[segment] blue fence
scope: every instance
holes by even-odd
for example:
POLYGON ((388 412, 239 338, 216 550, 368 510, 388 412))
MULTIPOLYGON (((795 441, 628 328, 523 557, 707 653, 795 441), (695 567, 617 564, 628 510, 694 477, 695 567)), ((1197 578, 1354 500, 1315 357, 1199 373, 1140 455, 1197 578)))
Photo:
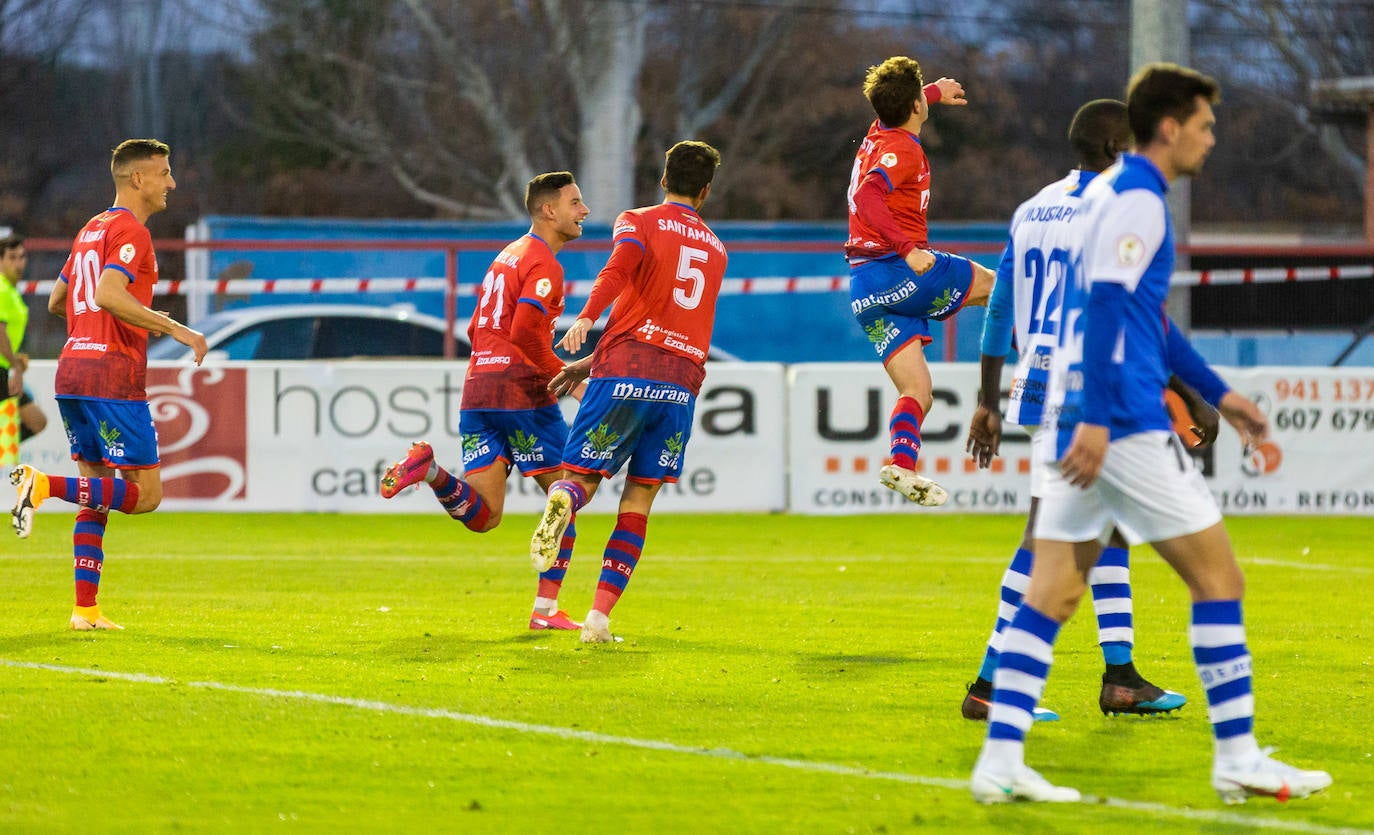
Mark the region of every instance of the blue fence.
MULTIPOLYGON (((847 291, 824 293, 791 293, 721 296, 713 343, 745 359, 789 362, 870 360, 873 355, 868 342, 849 314, 847 291)), ((527 231, 527 224, 384 220, 306 219, 212 216, 202 221, 210 239, 218 241, 246 240, 510 241, 527 231)), ((843 223, 773 223, 712 221, 712 227, 731 249, 727 278, 818 276, 843 276, 848 272, 840 251, 847 232, 843 223), (752 250, 743 242, 769 242, 769 251, 752 250), (799 243, 797 252, 776 248, 776 244, 799 243)), ((261 279, 314 278, 439 278, 445 275, 445 253, 437 250, 308 250, 216 249, 209 253, 209 275, 213 278, 247 262, 252 267, 249 277, 261 279)), ((1349 333, 1326 334, 1199 334, 1194 342, 1210 362, 1226 365, 1329 365, 1351 341, 1349 333)), ((443 316, 443 294, 436 291, 401 294, 333 295, 273 294, 227 300, 225 306, 313 302, 407 304, 427 313, 443 316)), ((931 224, 933 245, 979 244, 975 260, 993 267, 1006 232, 1004 225, 985 223, 931 224)), ((589 224, 582 239, 559 254, 569 281, 590 281, 605 262, 611 236, 608 224, 589 224)), ((984 311, 975 307, 956 316, 953 356, 944 356, 945 325, 932 322, 933 359, 976 361, 984 311)), ((458 280, 469 288, 480 281, 496 250, 465 250, 458 254, 458 280)), ((1346 365, 1374 366, 1374 341, 1369 340, 1346 360, 1346 365)), ((466 322, 476 301, 471 291, 460 294, 458 316, 466 322)), ((572 298, 569 311, 575 313, 584 299, 572 298)))

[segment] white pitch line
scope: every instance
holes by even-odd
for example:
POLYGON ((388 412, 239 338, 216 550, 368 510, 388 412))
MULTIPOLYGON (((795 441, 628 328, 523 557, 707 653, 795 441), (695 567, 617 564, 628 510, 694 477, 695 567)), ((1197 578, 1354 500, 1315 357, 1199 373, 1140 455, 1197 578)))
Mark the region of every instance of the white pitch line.
MULTIPOLYGON (((142 673, 126 673, 13 660, 0 658, 0 666, 44 671, 144 684, 179 684, 184 687, 340 706, 391 714, 446 719, 476 726, 610 745, 777 766, 801 771, 880 780, 963 791, 968 789, 968 781, 895 772, 877 771, 840 764, 747 754, 730 749, 686 746, 665 741, 612 735, 563 727, 514 721, 438 708, 426 708, 304 691, 252 687, 209 681, 179 682, 175 679, 142 673)), ((1374 831, 1350 828, 1334 828, 1298 821, 1269 819, 1211 810, 1180 808, 1154 803, 1084 795, 1083 804, 1135 811, 1159 816, 1261 829, 1330 835, 1374 835, 1374 831)))

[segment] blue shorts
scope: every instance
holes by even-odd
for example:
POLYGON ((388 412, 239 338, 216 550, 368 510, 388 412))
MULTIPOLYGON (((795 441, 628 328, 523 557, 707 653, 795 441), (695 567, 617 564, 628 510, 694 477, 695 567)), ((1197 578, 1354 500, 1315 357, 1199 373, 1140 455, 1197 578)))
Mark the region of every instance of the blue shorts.
POLYGON ((973 278, 972 264, 966 258, 933 250, 936 262, 925 274, 917 275, 901 257, 894 255, 851 266, 851 311, 867 335, 880 359, 885 363, 895 354, 917 338, 927 345, 931 340, 928 321, 945 319, 955 314, 966 301, 973 278))
POLYGON ((562 465, 561 455, 567 436, 567 427, 558 405, 549 405, 537 409, 503 410, 470 409, 460 412, 460 429, 462 445, 462 464, 466 473, 484 470, 501 461, 509 471, 512 464, 526 477, 559 470, 562 465))
POLYGON ((589 381, 563 454, 565 468, 575 472, 597 473, 610 478, 629 462, 628 480, 641 483, 676 482, 682 471, 685 447, 690 438, 696 397, 688 390, 675 384, 631 378, 594 378, 589 381))
POLYGON ((147 469, 159 466, 158 439, 147 401, 130 401, 58 396, 57 402, 70 446, 72 459, 91 464, 102 464, 117 469, 147 469))

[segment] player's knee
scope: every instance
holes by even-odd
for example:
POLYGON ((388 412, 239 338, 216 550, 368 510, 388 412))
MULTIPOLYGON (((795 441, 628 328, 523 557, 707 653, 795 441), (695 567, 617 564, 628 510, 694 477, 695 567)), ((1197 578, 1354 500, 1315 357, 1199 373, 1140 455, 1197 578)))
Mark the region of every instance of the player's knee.
POLYGON ((21 422, 24 430, 31 436, 41 433, 46 427, 48 423, 46 416, 42 411, 34 409, 30 410, 21 410, 21 422))
POLYGON ((157 509, 163 498, 162 484, 158 483, 140 485, 139 495, 136 504, 129 514, 140 514, 152 512, 157 509))
POLYGON ((501 524, 502 518, 501 512, 497 511, 491 513, 485 521, 485 522, 477 526, 469 526, 469 529, 476 533, 486 533, 496 528, 501 524))
POLYGON ((970 286, 966 306, 986 306, 990 297, 995 281, 995 273, 979 264, 972 263, 973 279, 970 286))

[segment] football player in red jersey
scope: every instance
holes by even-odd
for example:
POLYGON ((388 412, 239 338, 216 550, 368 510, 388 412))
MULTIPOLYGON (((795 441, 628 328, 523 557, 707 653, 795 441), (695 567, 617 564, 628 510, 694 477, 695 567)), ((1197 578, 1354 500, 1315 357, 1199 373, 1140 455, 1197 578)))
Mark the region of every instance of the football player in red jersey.
POLYGON ((551 384, 559 392, 591 375, 563 454, 565 477, 551 485, 545 512, 531 542, 531 557, 541 571, 555 559, 563 532, 575 514, 595 493, 601 481, 629 465, 615 528, 606 547, 594 603, 582 626, 581 641, 591 643, 612 642, 608 616, 627 585, 642 552, 650 509, 662 484, 678 481, 692 427, 695 400, 703 381, 718 296, 727 261, 725 247, 699 216, 721 156, 707 143, 686 140, 668 150, 661 183, 666 193, 662 203, 621 213, 615 222, 613 254, 596 278, 590 298, 559 346, 576 353, 600 314, 614 301, 607 327, 590 358, 572 363, 551 384))
POLYGON ((920 505, 943 505, 948 495, 941 486, 915 472, 920 443, 920 426, 933 401, 932 380, 923 350, 931 340, 928 321, 948 319, 965 305, 986 305, 995 278, 991 271, 962 257, 928 249, 926 214, 931 194, 931 170, 919 136, 933 102, 967 105, 962 85, 948 77, 924 86, 920 66, 914 59, 897 55, 868 70, 863 89, 878 118, 872 124, 856 157, 848 190, 849 236, 844 250, 851 268, 851 308, 898 390, 899 398, 890 420, 891 462, 880 470, 880 481, 920 505))
POLYGON ((77 236, 70 255, 49 299, 48 311, 67 319, 69 336, 58 361, 55 393, 80 475, 76 478, 50 476, 24 464, 12 469, 11 478, 19 493, 11 517, 18 537, 30 535, 34 509, 50 497, 79 505, 74 532, 75 608, 70 620, 71 628, 81 630, 122 628, 104 617, 95 601, 103 563, 103 537, 110 508, 130 514, 154 511, 162 499, 157 439, 146 395, 147 334, 167 334, 191 348, 198 366, 208 350, 202 334, 149 307, 159 272, 146 221, 153 214, 166 208, 168 193, 177 187, 170 168, 170 148, 154 139, 131 139, 121 143, 112 153, 111 172, 116 188, 115 205, 92 218, 77 236))
MULTIPOLYGON (((555 256, 564 245, 582 235, 582 224, 589 212, 571 172, 561 171, 538 175, 526 185, 526 206, 531 218, 530 232, 505 247, 487 271, 468 331, 472 347, 461 401, 460 426, 464 473, 460 479, 436 463, 431 445, 423 441, 413 444, 405 458, 388 468, 379 485, 382 498, 392 498, 407 486, 425 481, 449 515, 480 534, 497 527, 502 519, 506 482, 513 466, 545 490, 560 477, 567 426, 548 383, 564 366, 552 351, 554 324, 564 308, 564 271, 555 256)), ((581 625, 556 606, 576 535, 571 525, 561 538, 556 560, 541 573, 529 629, 580 629, 581 625)))

